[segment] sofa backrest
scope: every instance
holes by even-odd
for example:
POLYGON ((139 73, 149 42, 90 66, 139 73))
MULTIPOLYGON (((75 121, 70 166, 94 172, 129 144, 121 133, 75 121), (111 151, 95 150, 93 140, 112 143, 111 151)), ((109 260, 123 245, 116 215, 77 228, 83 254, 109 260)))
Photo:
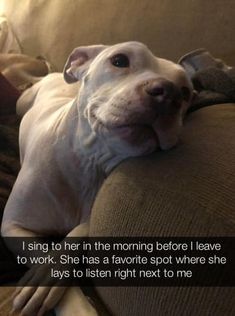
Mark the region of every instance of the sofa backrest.
POLYGON ((1 0, 2 11, 8 18, 19 41, 24 53, 32 55, 43 55, 60 71, 68 55, 75 46, 101 43, 108 44, 131 40, 143 41, 156 55, 176 61, 184 54, 194 49, 202 47, 206 48, 215 56, 223 59, 229 64, 235 65, 235 49, 234 40, 235 18, 235 2, 231 0, 141 0, 19 0, 1 0))

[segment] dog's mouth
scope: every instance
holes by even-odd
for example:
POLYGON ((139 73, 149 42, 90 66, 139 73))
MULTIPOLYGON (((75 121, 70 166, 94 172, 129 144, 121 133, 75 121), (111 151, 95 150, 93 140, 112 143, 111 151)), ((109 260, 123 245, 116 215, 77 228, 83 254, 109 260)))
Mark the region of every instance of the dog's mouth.
POLYGON ((153 145, 156 149, 159 145, 159 143, 157 134, 153 127, 149 122, 149 124, 145 123, 145 124, 137 122, 117 122, 113 123, 113 122, 106 123, 102 122, 99 118, 96 117, 97 122, 100 126, 101 128, 105 130, 109 133, 119 138, 133 146, 140 146, 143 144, 147 145, 146 144, 147 142, 151 142, 151 148, 153 145))
POLYGON ((156 134, 152 126, 147 124, 129 123, 127 124, 123 123, 125 124, 115 125, 109 125, 107 128, 111 131, 119 133, 138 133, 156 134))
POLYGON ((112 115, 106 116, 104 121, 98 114, 95 108, 92 108, 92 111, 89 111, 89 116, 88 116, 90 125, 94 132, 98 135, 111 143, 113 138, 114 145, 118 139, 132 148, 138 148, 138 151, 144 153, 149 153, 154 151, 159 148, 166 150, 175 146, 178 141, 179 133, 179 129, 177 126, 177 117, 173 115, 162 115, 155 112, 133 113, 121 113, 124 115, 116 116, 112 115), (126 115, 131 114, 133 115, 126 115))

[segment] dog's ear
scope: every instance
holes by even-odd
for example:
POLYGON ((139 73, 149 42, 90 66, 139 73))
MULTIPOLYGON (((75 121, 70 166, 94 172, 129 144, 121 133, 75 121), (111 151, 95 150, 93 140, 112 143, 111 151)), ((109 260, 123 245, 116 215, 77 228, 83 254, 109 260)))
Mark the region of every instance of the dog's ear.
POLYGON ((93 46, 89 46, 79 47, 75 48, 69 56, 64 67, 63 73, 65 81, 68 83, 73 83, 80 80, 84 75, 89 67, 89 65, 96 56, 108 46, 102 45, 91 45, 93 46))

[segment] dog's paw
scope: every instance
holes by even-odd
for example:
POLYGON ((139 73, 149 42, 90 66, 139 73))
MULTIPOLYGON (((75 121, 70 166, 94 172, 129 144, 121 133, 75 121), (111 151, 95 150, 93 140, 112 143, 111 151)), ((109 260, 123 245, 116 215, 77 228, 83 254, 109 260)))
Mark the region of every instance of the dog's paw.
POLYGON ((63 295, 65 291, 66 287, 32 287, 26 286, 24 287, 18 288, 14 294, 13 300, 13 304, 12 313, 16 312, 20 312, 20 315, 25 316, 42 316, 48 311, 55 307, 63 295))
POLYGON ((82 290, 80 288, 76 287, 77 288, 73 287, 72 288, 68 288, 65 294, 57 306, 55 310, 56 310, 56 316, 88 316, 99 316, 93 304, 89 298, 83 294, 82 290))

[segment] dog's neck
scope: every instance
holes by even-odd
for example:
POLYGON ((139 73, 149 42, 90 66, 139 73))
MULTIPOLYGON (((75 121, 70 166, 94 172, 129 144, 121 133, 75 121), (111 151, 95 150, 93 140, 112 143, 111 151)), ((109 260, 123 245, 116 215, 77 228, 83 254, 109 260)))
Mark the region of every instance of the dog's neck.
POLYGON ((107 176, 117 164, 119 164, 122 160, 126 158, 124 154, 118 154, 112 146, 113 144, 109 142, 109 139, 105 138, 93 131, 87 119, 84 115, 84 111, 86 104, 86 97, 83 102, 83 98, 80 96, 75 99, 72 111, 76 111, 77 119, 77 125, 73 143, 74 145, 74 152, 76 152, 78 156, 79 160, 85 160, 84 162, 86 165, 88 158, 92 163, 92 167, 100 170, 107 176))
MULTIPOLYGON (((61 134, 58 150, 59 155, 63 154, 59 160, 61 172, 66 175, 69 169, 70 178, 68 179, 69 185, 73 188, 77 188, 76 192, 78 201, 82 210, 82 216, 81 221, 85 221, 88 216, 97 192, 105 179, 112 169, 122 161, 123 157, 116 155, 104 140, 99 138, 92 130, 87 120, 84 116, 82 111, 83 105, 78 103, 78 98, 76 98, 73 103, 65 113, 65 120, 63 120, 63 124, 69 125, 70 134, 65 137, 61 134)), ((64 132, 64 127, 60 130, 64 132)))

